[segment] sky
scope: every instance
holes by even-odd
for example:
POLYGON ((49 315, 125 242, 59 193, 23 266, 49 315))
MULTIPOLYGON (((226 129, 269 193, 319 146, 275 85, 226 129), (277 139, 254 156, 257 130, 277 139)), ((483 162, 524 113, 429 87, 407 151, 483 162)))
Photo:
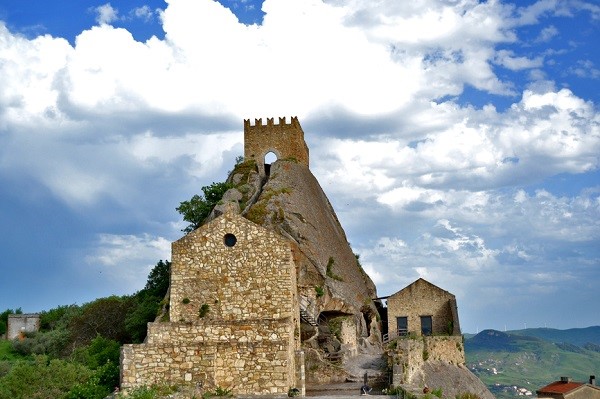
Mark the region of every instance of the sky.
POLYGON ((350 0, 115 0, 0 0, 0 307, 35 312, 105 296, 131 294, 143 287, 149 271, 161 259, 170 259, 170 243, 181 237, 185 224, 174 208, 213 182, 223 181, 243 151, 243 119, 298 116, 310 151, 310 167, 332 203, 354 249, 382 296, 393 294, 421 277, 456 295, 463 332, 531 327, 573 328, 600 325, 600 48, 600 3, 591 0, 487 1, 461 0, 370 1, 350 0))

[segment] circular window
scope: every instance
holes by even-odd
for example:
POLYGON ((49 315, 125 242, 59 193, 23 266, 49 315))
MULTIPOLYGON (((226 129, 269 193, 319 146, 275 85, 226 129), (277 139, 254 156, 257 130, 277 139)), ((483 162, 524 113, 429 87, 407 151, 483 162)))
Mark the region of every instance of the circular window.
POLYGON ((229 247, 233 247, 236 243, 237 242, 237 238, 233 234, 227 233, 224 237, 224 244, 229 247))

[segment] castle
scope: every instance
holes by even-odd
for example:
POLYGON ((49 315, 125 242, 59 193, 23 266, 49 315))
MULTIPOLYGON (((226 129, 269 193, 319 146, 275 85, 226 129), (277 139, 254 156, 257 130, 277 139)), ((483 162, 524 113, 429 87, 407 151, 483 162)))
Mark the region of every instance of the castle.
MULTIPOLYGON (((282 117, 277 125, 271 117, 265 125, 258 118, 253 125, 244 119, 244 162, 237 165, 228 180, 232 186, 202 226, 173 243, 168 320, 149 322, 146 343, 122 346, 121 357, 121 386, 125 389, 154 384, 188 384, 210 391, 222 386, 237 395, 286 394, 291 388, 304 395, 307 383, 342 381, 353 377, 340 370, 339 361, 367 351, 372 354, 383 354, 383 343, 402 330, 404 321, 413 328, 421 315, 421 333, 427 335, 422 323, 430 323, 430 332, 443 332, 458 338, 452 340, 450 345, 433 340, 423 341, 434 358, 451 358, 453 363, 464 363, 464 353, 459 345, 460 331, 455 299, 452 295, 423 280, 417 282, 389 298, 390 307, 387 314, 382 312, 374 284, 362 269, 326 196, 309 169, 309 153, 299 121, 294 116, 288 124, 282 117), (277 156, 277 163, 265 163, 265 155, 271 152, 277 156), (391 329, 385 336, 380 329, 387 324, 391 329), (332 368, 327 366, 336 361, 339 365, 332 368), (429 302, 422 300, 425 295, 431 297, 429 302)), ((393 382, 406 383, 416 373, 405 368, 393 372, 399 376, 393 382)), ((390 355, 393 359, 412 357, 416 350, 408 348, 390 355)))

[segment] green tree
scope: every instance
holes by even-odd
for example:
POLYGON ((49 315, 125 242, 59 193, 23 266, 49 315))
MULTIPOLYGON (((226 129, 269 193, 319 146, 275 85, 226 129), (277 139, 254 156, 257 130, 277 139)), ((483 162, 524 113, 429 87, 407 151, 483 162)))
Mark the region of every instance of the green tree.
POLYGON ((199 195, 195 195, 188 201, 184 201, 175 209, 183 216, 183 220, 190 223, 183 231, 187 234, 201 226, 204 221, 208 216, 214 207, 222 198, 225 192, 233 186, 229 183, 224 182, 218 183, 213 182, 210 186, 206 186, 202 187, 203 196, 199 195))
POLYGON ((145 287, 134 295, 135 305, 125 319, 126 329, 132 340, 132 342, 137 343, 141 342, 145 339, 147 331, 147 323, 155 320, 160 309, 161 304, 166 295, 169 287, 171 262, 160 260, 149 274, 145 287))
POLYGON ((109 296, 111 297, 101 298, 82 306, 82 313, 72 318, 69 324, 68 328, 71 334, 71 342, 74 348, 87 345, 98 335, 124 343, 131 342, 131 338, 126 330, 125 321, 128 314, 132 312, 135 307, 135 299, 131 296, 109 296))

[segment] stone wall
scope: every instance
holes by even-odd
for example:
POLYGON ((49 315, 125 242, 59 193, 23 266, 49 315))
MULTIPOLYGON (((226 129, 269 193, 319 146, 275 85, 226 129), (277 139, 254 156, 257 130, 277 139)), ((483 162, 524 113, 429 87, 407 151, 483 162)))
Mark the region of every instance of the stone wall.
POLYGON ((251 125, 249 120, 244 120, 244 156, 245 160, 254 159, 258 165, 260 174, 264 174, 264 158, 267 153, 272 152, 277 156, 277 159, 284 159, 293 158, 301 164, 307 167, 309 166, 309 151, 304 139, 304 133, 296 116, 291 118, 289 125, 285 118, 279 118, 279 124, 275 124, 273 118, 267 118, 267 125, 262 125, 262 119, 255 119, 255 124, 251 125))
POLYGON ((18 338, 21 332, 27 333, 30 332, 35 332, 39 331, 40 325, 40 318, 39 314, 12 314, 8 316, 7 331, 6 337, 8 340, 12 340, 18 338))
POLYGON ((454 295, 430 283, 423 279, 419 279, 387 299, 388 325, 389 332, 391 337, 395 337, 397 329, 397 317, 408 317, 408 334, 421 335, 421 316, 432 316, 432 334, 447 334, 460 335, 460 330, 458 318, 458 314, 456 310, 456 300, 454 295))
POLYGON ((208 390, 220 387, 231 389, 234 394, 283 394, 296 385, 295 351, 299 348, 299 319, 296 289, 296 273, 290 245, 275 233, 265 229, 232 212, 228 212, 173 243, 170 291, 170 322, 149 324, 147 343, 139 345, 125 345, 122 350, 121 363, 121 379, 123 388, 159 383, 164 384, 194 384, 208 390))
POLYGON ((422 336, 415 338, 398 338, 388 345, 388 358, 392 366, 393 378, 392 385, 397 386, 401 384, 415 384, 414 377, 421 374, 422 366, 428 361, 440 361, 455 365, 464 365, 465 361, 464 348, 462 341, 462 336, 422 336))

